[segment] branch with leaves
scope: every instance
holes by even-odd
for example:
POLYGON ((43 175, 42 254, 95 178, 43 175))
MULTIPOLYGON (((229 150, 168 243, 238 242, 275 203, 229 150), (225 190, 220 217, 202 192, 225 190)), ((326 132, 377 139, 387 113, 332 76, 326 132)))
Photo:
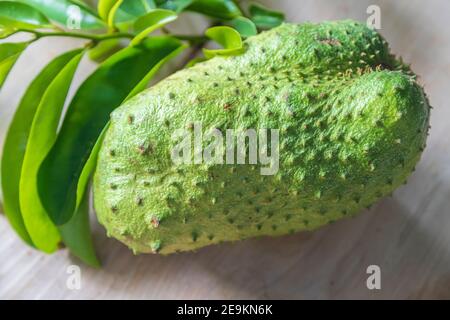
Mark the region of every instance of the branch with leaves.
POLYGON ((46 37, 69 37, 87 40, 85 45, 56 57, 40 71, 27 88, 17 108, 5 139, 1 164, 1 175, 4 212, 13 228, 25 243, 48 254, 54 252, 64 244, 75 255, 91 266, 99 265, 92 242, 88 217, 89 205, 89 183, 96 164, 97 152, 102 141, 102 134, 107 127, 110 113, 121 104, 146 88, 151 80, 163 65, 190 47, 191 52, 182 67, 189 67, 198 62, 220 55, 237 55, 244 51, 243 39, 280 24, 284 19, 284 15, 255 4, 250 5, 246 14, 238 1, 224 0, 143 0, 135 1, 113 0, 99 0, 96 10, 80 0, 18 0, 14 1, 0 1, 0 39, 4 39, 0 45, 0 88, 4 83, 11 69, 24 50, 32 43, 46 37), (187 11, 199 13, 211 21, 211 28, 199 35, 174 35, 168 28, 169 24, 179 18, 180 14, 187 11), (94 72, 81 84, 69 105, 63 120, 63 107, 75 73, 82 58, 86 54, 92 59, 101 63, 94 72), (19 33, 30 34, 30 40, 19 42, 8 42, 8 38, 19 33), (205 45, 211 40, 223 47, 219 49, 206 49, 205 45), (153 35, 156 30, 161 30, 160 35, 153 35), (197 56, 203 50, 204 57, 197 56))

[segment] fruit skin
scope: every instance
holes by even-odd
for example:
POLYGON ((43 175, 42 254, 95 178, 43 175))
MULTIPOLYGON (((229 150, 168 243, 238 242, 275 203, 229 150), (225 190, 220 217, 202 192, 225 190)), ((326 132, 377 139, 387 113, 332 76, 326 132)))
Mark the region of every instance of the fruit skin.
POLYGON ((318 227, 355 214, 404 183, 418 161, 425 145, 429 119, 429 105, 426 97, 409 68, 390 54, 387 43, 380 35, 361 24, 351 21, 337 21, 303 25, 286 24, 248 39, 245 43, 247 52, 237 57, 219 57, 178 72, 124 104, 111 115, 111 125, 101 148, 94 183, 95 206, 99 220, 110 235, 125 243, 135 252, 158 252, 164 254, 195 249, 211 244, 264 235, 280 235, 318 227), (175 143, 170 136, 178 128, 190 128, 195 121, 201 121, 204 130, 211 128, 268 128, 280 129, 279 170, 273 177, 260 175, 260 165, 174 165, 169 154, 175 143))

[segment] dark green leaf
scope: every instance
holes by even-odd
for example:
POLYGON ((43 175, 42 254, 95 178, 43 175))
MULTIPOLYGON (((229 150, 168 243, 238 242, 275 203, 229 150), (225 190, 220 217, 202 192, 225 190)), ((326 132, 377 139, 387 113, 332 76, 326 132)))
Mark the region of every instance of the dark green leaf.
POLYGON ((156 8, 156 3, 152 0, 135 0, 133 1, 124 1, 120 6, 116 14, 115 21, 120 23, 121 22, 128 22, 134 20, 139 17, 145 14, 151 10, 156 8))
POLYGON ((38 10, 30 6, 23 3, 16 2, 10 1, 0 1, 0 26, 12 28, 36 28, 49 27, 51 26, 49 20, 38 10))
POLYGON ((77 211, 83 200, 86 191, 88 187, 89 180, 95 169, 98 153, 100 149, 105 134, 109 127, 110 123, 109 121, 103 129, 94 146, 85 165, 84 166, 79 178, 77 188, 77 192, 76 199, 77 197, 76 206, 77 211))
POLYGON ((203 49, 204 54, 207 58, 211 58, 218 55, 223 56, 229 56, 242 54, 244 50, 241 36, 236 30, 230 27, 224 26, 219 26, 217 27, 213 27, 208 29, 205 33, 206 36, 221 45, 225 49, 214 49, 216 50, 208 49, 203 49))
POLYGON ((265 29, 270 29, 280 25, 285 20, 285 16, 282 12, 274 11, 257 4, 253 4, 249 7, 249 11, 252 19, 258 28, 265 29))
POLYGON ((23 42, 21 43, 6 43, 0 44, 0 88, 1 88, 9 73, 11 69, 17 60, 20 55, 27 46, 29 42, 23 42))
POLYGON ((173 21, 177 18, 177 14, 173 11, 162 9, 155 9, 137 19, 134 24, 134 29, 138 34, 132 39, 131 44, 135 45, 142 41, 146 36, 157 29, 162 27, 168 23, 173 21))
POLYGON ((76 197, 79 177, 96 141, 109 118, 110 113, 127 97, 149 72, 160 66, 159 62, 175 51, 179 50, 182 45, 180 41, 170 37, 154 37, 148 40, 144 40, 139 46, 125 48, 109 58, 81 85, 71 103, 56 142, 40 169, 38 180, 39 193, 43 204, 53 221, 60 226, 70 220, 76 206, 76 197))
POLYGON ((191 5, 190 5, 185 9, 187 10, 196 12, 220 19, 228 20, 242 15, 239 9, 236 5, 232 0, 194 0, 191 5))
POLYGON ((173 0, 169 1, 157 1, 159 6, 159 7, 177 12, 179 12, 178 13, 182 11, 194 1, 195 0, 173 0))
POLYGON ((97 140, 87 161, 81 173, 77 188, 77 202, 74 215, 66 224, 62 225, 59 229, 64 242, 71 252, 73 254, 92 267, 99 267, 100 264, 96 255, 90 230, 89 215, 89 191, 88 184, 91 177, 95 170, 98 153, 110 123, 108 122, 97 140))
POLYGON ((257 34, 257 29, 255 25, 250 19, 243 17, 237 17, 229 22, 230 25, 235 29, 244 37, 249 37, 257 34))
POLYGON ((11 123, 5 139, 1 165, 1 169, 4 211, 10 222, 13 227, 23 240, 32 245, 31 239, 26 229, 20 209, 19 194, 19 186, 23 161, 27 143, 32 123, 41 98, 52 81, 71 59, 72 55, 65 54, 51 61, 39 74, 32 82, 22 98, 11 123))
POLYGON ((18 1, 29 5, 40 11, 50 19, 62 25, 69 27, 75 25, 74 20, 79 17, 81 18, 79 26, 82 29, 95 29, 104 28, 105 24, 99 18, 93 10, 79 1, 71 0, 18 0, 18 1))
POLYGON ((167 1, 156 1, 159 7, 171 10, 178 12, 185 10, 196 12, 216 18, 227 20, 229 20, 242 15, 239 9, 233 1, 234 0, 173 0, 167 1))
POLYGON ((92 237, 90 229, 89 212, 89 192, 86 190, 80 205, 71 219, 67 224, 59 227, 63 241, 70 250, 71 253, 79 258, 87 264, 93 267, 99 267, 100 263, 96 255, 94 246, 92 241, 92 237))
POLYGON ((33 120, 28 139, 22 167, 19 192, 20 206, 24 222, 33 242, 37 248, 47 252, 52 252, 57 249, 60 238, 59 232, 50 219, 46 211, 43 207, 41 203, 37 187, 37 176, 39 168, 55 141, 57 136, 57 129, 67 94, 76 70, 82 56, 82 50, 78 49, 67 53, 63 56, 58 58, 68 62, 65 66, 51 82, 41 99, 33 120), (67 61, 68 56, 72 59, 67 61))

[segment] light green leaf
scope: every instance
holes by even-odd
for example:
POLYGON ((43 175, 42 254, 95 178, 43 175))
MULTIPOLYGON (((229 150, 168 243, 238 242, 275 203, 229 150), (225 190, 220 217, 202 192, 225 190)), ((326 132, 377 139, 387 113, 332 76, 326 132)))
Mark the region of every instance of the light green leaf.
POLYGON ((177 19, 177 14, 173 11, 162 9, 154 9, 145 15, 137 19, 134 24, 134 30, 139 33, 132 39, 131 44, 135 45, 142 41, 146 36, 157 29, 162 27, 168 23, 173 21, 177 19))
POLYGON ((98 29, 106 27, 106 26, 93 10, 80 1, 72 0, 16 0, 18 1, 27 4, 40 11, 53 21, 67 27, 78 27, 76 19, 79 19, 79 27, 82 29, 98 29))
POLYGON ((6 43, 0 44, 0 88, 1 88, 9 73, 11 69, 14 65, 20 55, 23 51, 28 46, 28 42, 24 42, 20 43, 6 43))
POLYGON ((208 59, 217 56, 229 56, 238 55, 244 52, 244 50, 241 36, 236 30, 230 27, 224 26, 220 26, 207 29, 205 33, 206 36, 221 45, 225 49, 218 49, 214 50, 210 49, 203 49, 204 54, 208 59))
POLYGON ((81 85, 70 104, 65 118, 56 142, 47 156, 40 169, 38 180, 39 193, 43 204, 53 221, 59 225, 64 224, 71 219, 76 208, 78 184, 80 176, 94 145, 107 122, 112 111, 122 103, 147 74, 160 66, 159 62, 182 46, 182 42, 170 37, 153 37, 147 41, 145 39, 140 45, 123 49, 109 58, 81 85))
POLYGON ((51 61, 38 75, 29 86, 21 100, 11 123, 5 139, 1 164, 1 170, 4 210, 7 217, 13 227, 22 239, 32 246, 33 244, 25 226, 20 208, 19 195, 19 185, 21 178, 22 165, 29 135, 34 117, 42 97, 52 81, 72 58, 72 55, 64 54, 51 61))
POLYGON ((16 29, 10 28, 6 28, 0 27, 0 39, 3 39, 8 37, 16 32, 16 29))
POLYGON ((118 9, 123 2, 125 0, 118 0, 111 9, 109 13, 107 22, 110 27, 114 26, 115 20, 115 16, 118 9))
POLYGON ((257 29, 254 23, 249 19, 245 17, 237 17, 229 22, 230 26, 231 26, 235 29, 244 37, 249 37, 257 34, 257 29))
POLYGON ((258 4, 253 4, 249 7, 249 11, 252 19, 258 28, 265 29, 270 29, 280 25, 285 20, 285 16, 282 12, 274 11, 264 7, 258 4))
POLYGON ((57 136, 57 130, 61 114, 72 79, 82 56, 82 50, 78 49, 65 54, 62 59, 66 61, 69 57, 71 58, 50 84, 42 97, 34 117, 27 143, 24 157, 22 167, 19 191, 20 207, 25 225, 35 246, 45 252, 52 252, 56 250, 61 237, 57 229, 50 219, 46 211, 43 207, 41 203, 37 187, 37 176, 39 168, 55 141, 57 136))
POLYGON ((97 9, 99 16, 105 21, 109 20, 108 19, 109 13, 112 8, 118 1, 119 0, 99 0, 98 2, 97 9))
POLYGON ((43 15, 40 11, 30 6, 23 3, 16 2, 10 1, 0 1, 0 26, 3 26, 5 28, 41 28, 50 27, 51 25, 47 17, 43 15))
POLYGON ((99 0, 98 3, 98 12, 101 18, 108 23, 109 27, 114 25, 114 18, 115 14, 120 6, 122 4, 123 0, 99 0))

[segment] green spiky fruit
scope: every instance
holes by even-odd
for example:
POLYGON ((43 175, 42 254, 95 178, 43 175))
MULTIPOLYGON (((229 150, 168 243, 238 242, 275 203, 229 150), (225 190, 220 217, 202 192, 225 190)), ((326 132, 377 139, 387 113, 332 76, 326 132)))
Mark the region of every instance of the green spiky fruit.
MULTIPOLYGON (((352 21, 297 24, 286 24, 245 41, 245 54, 232 57, 217 57, 175 74, 124 104, 111 115, 111 124, 100 151, 94 185, 95 206, 99 220, 110 234, 126 244, 136 252, 159 252, 164 254, 195 249, 212 244, 264 235, 280 235, 303 230, 310 230, 356 213, 391 192, 405 181, 417 162, 425 145, 429 118, 429 106, 425 95, 411 71, 390 53, 386 42, 379 34, 363 25, 352 21), (261 175, 262 164, 226 164, 196 163, 174 164, 170 155, 176 143, 171 134, 178 129, 191 130, 198 121, 205 131, 211 129, 266 128, 279 129, 279 168, 274 175, 261 175)), ((211 142, 203 141, 203 148, 211 142)))

